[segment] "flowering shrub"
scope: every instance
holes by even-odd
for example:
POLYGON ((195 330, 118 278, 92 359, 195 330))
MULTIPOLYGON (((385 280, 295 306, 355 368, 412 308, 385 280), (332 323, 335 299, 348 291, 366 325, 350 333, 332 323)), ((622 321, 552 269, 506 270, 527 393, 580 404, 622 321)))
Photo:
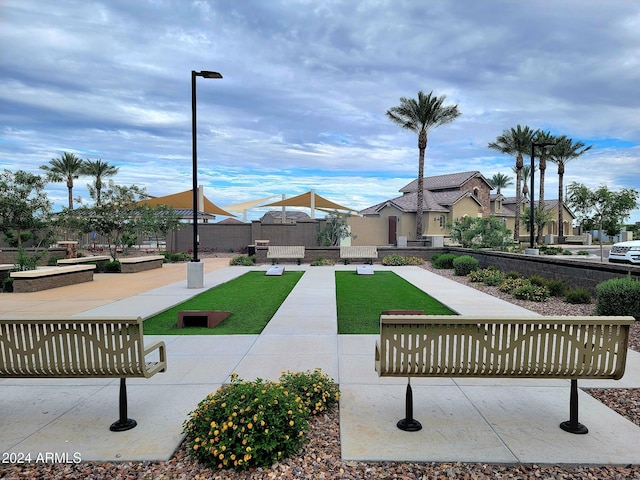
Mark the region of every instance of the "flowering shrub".
POLYGON ((256 260, 255 256, 240 255, 234 257, 230 259, 229 264, 229 265, 234 266, 251 266, 255 265, 256 260))
POLYGON ((541 286, 532 284, 526 284, 515 289, 512 294, 516 299, 540 302, 546 301, 549 297, 549 290, 545 286, 541 286))
POLYGON ((414 256, 404 256, 397 254, 390 254, 383 257, 381 261, 382 265, 393 266, 416 265, 421 265, 424 263, 424 259, 414 256))
POLYGON ((530 285, 530 282, 526 279, 520 277, 518 278, 512 278, 508 277, 499 285, 498 289, 502 292, 508 293, 512 293, 516 290, 526 285, 530 285))
POLYGON ((294 393, 302 399, 310 414, 315 415, 324 411, 339 400, 339 389, 333 380, 326 375, 322 373, 320 369, 316 369, 312 372, 309 371, 304 373, 298 372, 293 373, 288 371, 282 374, 279 381, 290 393, 294 393))
POLYGON ((242 380, 234 373, 230 384, 222 387, 214 394, 210 394, 199 403, 195 411, 191 412, 190 417, 183 425, 191 455, 200 461, 218 469, 231 468, 238 470, 243 470, 253 467, 268 467, 277 461, 296 453, 304 440, 304 432, 308 427, 308 411, 301 397, 287 389, 284 385, 259 379, 251 382, 242 380))
POLYGON ((231 378, 231 383, 220 388, 200 402, 183 426, 190 452, 199 461, 218 469, 232 468, 240 471, 256 467, 268 467, 280 460, 296 453, 304 441, 304 431, 308 429, 308 416, 324 411, 339 399, 339 388, 332 379, 317 369, 312 372, 296 373, 284 372, 277 383, 258 379, 252 382, 242 380, 234 373, 231 378))

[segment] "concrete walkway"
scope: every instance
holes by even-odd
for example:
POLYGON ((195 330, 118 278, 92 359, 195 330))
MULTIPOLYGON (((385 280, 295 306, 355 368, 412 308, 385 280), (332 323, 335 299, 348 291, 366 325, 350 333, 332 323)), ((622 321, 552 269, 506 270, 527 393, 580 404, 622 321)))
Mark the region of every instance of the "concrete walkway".
MULTIPOLYGON (((161 339, 167 343, 168 370, 149 379, 128 379, 129 414, 139 425, 128 432, 112 433, 107 428, 118 417, 118 380, 62 380, 58 379, 0 380, 0 452, 29 453, 34 457, 51 451, 72 456, 77 453, 83 461, 168 460, 182 440, 182 424, 201 399, 227 381, 233 371, 245 379, 277 379, 284 370, 301 371, 319 367, 341 385, 340 418, 342 453, 344 460, 432 461, 623 464, 640 464, 640 428, 580 391, 580 420, 590 428, 589 435, 570 435, 557 427, 569 414, 569 382, 560 380, 444 379, 413 379, 414 416, 423 423, 423 431, 411 433, 398 430, 394 424, 404 416, 405 379, 378 378, 374 368, 375 335, 337 335, 334 271, 355 270, 354 266, 317 267, 286 265, 287 270, 301 269, 306 272, 261 335, 211 336, 146 336, 147 344, 161 339)), ((186 288, 186 266, 181 272, 166 264, 160 273, 147 277, 148 289, 139 283, 143 272, 122 277, 124 294, 100 299, 95 291, 88 299, 73 293, 76 286, 51 290, 47 300, 36 294, 0 295, 0 316, 34 315, 36 311, 85 317, 141 316, 146 317, 201 292, 186 288), (159 277, 171 277, 163 283, 159 277), (33 295, 31 303, 25 295, 33 295)), ((386 267, 374 265, 374 271, 390 269, 461 314, 530 315, 534 313, 416 267, 386 267)), ((640 387, 640 353, 630 352, 626 376, 620 381, 581 381, 580 387, 640 387)), ((205 286, 209 288, 260 267, 226 267, 220 263, 205 263, 205 286)))

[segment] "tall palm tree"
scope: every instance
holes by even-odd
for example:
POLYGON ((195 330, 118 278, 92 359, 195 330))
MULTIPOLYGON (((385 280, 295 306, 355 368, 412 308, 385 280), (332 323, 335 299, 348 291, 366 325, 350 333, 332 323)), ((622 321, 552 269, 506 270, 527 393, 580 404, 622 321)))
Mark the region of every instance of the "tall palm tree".
POLYGON ((549 161, 557 165, 557 171, 559 179, 558 186, 558 237, 564 237, 563 220, 564 201, 563 194, 563 179, 565 171, 565 165, 570 161, 579 157, 592 148, 592 145, 587 147, 584 143, 579 141, 575 142, 564 135, 556 139, 556 143, 552 148, 550 154, 549 161))
POLYGON ((46 171, 48 179, 53 182, 65 182, 68 189, 68 203, 69 209, 73 210, 73 196, 72 192, 74 185, 74 181, 82 172, 84 164, 84 160, 71 153, 64 152, 60 157, 49 161, 49 165, 43 165, 39 168, 46 171))
POLYGON ((82 173, 86 175, 94 177, 93 185, 88 185, 90 191, 95 192, 96 205, 101 205, 101 192, 103 185, 103 178, 117 175, 119 168, 108 164, 100 159, 94 161, 86 160, 82 173))
POLYGON ((416 239, 423 235, 424 184, 424 159, 428 141, 428 133, 436 127, 450 123, 461 114, 457 105, 443 105, 446 96, 435 97, 431 91, 428 95, 419 90, 417 99, 401 97, 399 106, 390 108, 386 113, 387 117, 394 123, 413 132, 418 134, 419 161, 418 165, 416 223, 416 239))
POLYGON ((502 134, 495 139, 497 141, 488 143, 488 148, 517 157, 516 158, 516 215, 514 229, 514 241, 519 242, 520 221, 521 207, 521 193, 522 171, 524 164, 524 155, 530 150, 534 132, 527 126, 518 126, 509 130, 504 130, 502 134))
POLYGON ((513 178, 499 172, 494 174, 490 180, 493 185, 497 190, 497 194, 501 194, 501 189, 513 185, 513 178))
MULTIPOLYGON (((539 194, 538 207, 541 213, 545 207, 545 175, 548 156, 549 158, 549 147, 542 146, 544 147, 537 147, 538 149, 537 155, 539 159, 538 167, 539 171, 539 194)), ((542 143, 553 144, 558 140, 548 131, 537 130, 534 140, 537 143, 542 143)), ((543 230, 538 228, 537 243, 542 243, 543 230)))
MULTIPOLYGON (((523 168, 521 169, 522 185, 522 196, 526 199, 528 199, 529 189, 529 180, 531 173, 531 169, 530 165, 523 165, 523 168)), ((534 174, 538 167, 534 165, 534 174)), ((516 168, 512 167, 513 172, 516 173, 516 168)))

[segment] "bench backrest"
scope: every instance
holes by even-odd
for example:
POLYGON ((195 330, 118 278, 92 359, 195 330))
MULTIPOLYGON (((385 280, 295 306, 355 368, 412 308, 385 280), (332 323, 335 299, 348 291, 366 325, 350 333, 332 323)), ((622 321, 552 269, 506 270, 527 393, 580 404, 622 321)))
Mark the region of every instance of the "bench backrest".
POLYGON ((381 376, 533 377, 550 378, 621 378, 624 372, 630 326, 634 321, 633 317, 565 317, 494 318, 462 316, 382 315, 380 341, 376 349, 376 369, 381 376))
POLYGON ((147 376, 145 365, 142 326, 142 318, 134 319, 50 319, 0 320, 0 377, 143 377, 147 376))
POLYGON ((305 246, 268 246, 267 254, 267 258, 304 258, 305 254, 305 246))
POLYGON ((377 258, 378 255, 376 246, 340 246, 340 258, 377 258))

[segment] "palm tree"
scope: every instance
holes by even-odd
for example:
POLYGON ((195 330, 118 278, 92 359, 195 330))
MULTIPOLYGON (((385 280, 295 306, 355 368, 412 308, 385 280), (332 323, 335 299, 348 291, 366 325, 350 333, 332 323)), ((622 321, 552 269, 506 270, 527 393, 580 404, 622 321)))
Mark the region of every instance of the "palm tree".
POLYGON ((72 192, 74 185, 74 179, 77 179, 79 175, 83 173, 84 160, 71 153, 64 152, 59 158, 50 160, 48 165, 43 165, 39 168, 46 171, 49 181, 56 182, 65 182, 68 189, 68 206, 71 211, 73 208, 73 196, 72 192))
POLYGON ((522 171, 524 164, 524 155, 530 150, 534 132, 527 126, 518 126, 509 130, 504 130, 502 134, 496 138, 496 141, 488 144, 488 148, 507 154, 516 156, 516 215, 514 229, 514 241, 519 242, 520 221, 521 207, 521 191, 522 171))
MULTIPOLYGON (((546 164, 549 154, 548 147, 544 146, 539 147, 538 157, 540 159, 538 164, 540 181, 539 184, 539 194, 538 207, 541 212, 544 210, 545 206, 544 202, 545 196, 545 180, 546 164)), ((538 130, 535 135, 534 142, 539 143, 554 144, 558 140, 548 131, 538 130)), ((542 243, 543 230, 539 228, 537 238, 537 243, 542 243)))
POLYGON ((417 99, 401 97, 399 106, 390 108, 386 113, 387 117, 394 123, 413 132, 418 134, 419 161, 418 170, 416 221, 416 239, 423 235, 424 181, 424 159, 428 141, 428 133, 436 127, 450 123, 461 114, 457 105, 443 106, 446 96, 435 97, 431 91, 428 95, 419 90, 417 99))
POLYGON ((91 193, 95 192, 96 205, 101 205, 101 192, 103 184, 103 178, 113 176, 117 174, 119 169, 118 167, 112 166, 100 159, 93 161, 86 161, 82 172, 83 174, 94 177, 93 185, 88 185, 89 189, 91 193))
POLYGON ((497 190, 497 194, 501 194, 501 189, 513 185, 512 177, 506 175, 499 172, 494 174, 490 180, 493 185, 497 190))
MULTIPOLYGON (((528 199, 529 189, 529 180, 531 173, 531 169, 530 165, 524 165, 521 171, 522 181, 522 196, 526 199, 528 199)), ((534 174, 538 167, 534 165, 534 174)), ((516 173, 516 168, 512 166, 512 170, 516 173)))
POLYGON ((559 238, 564 237, 563 220, 564 201, 563 196, 563 179, 565 171, 565 167, 566 163, 579 157, 592 148, 592 145, 586 147, 584 143, 579 141, 575 142, 564 135, 556 139, 556 143, 552 148, 550 154, 549 161, 557 165, 559 181, 558 186, 558 234, 559 238))

